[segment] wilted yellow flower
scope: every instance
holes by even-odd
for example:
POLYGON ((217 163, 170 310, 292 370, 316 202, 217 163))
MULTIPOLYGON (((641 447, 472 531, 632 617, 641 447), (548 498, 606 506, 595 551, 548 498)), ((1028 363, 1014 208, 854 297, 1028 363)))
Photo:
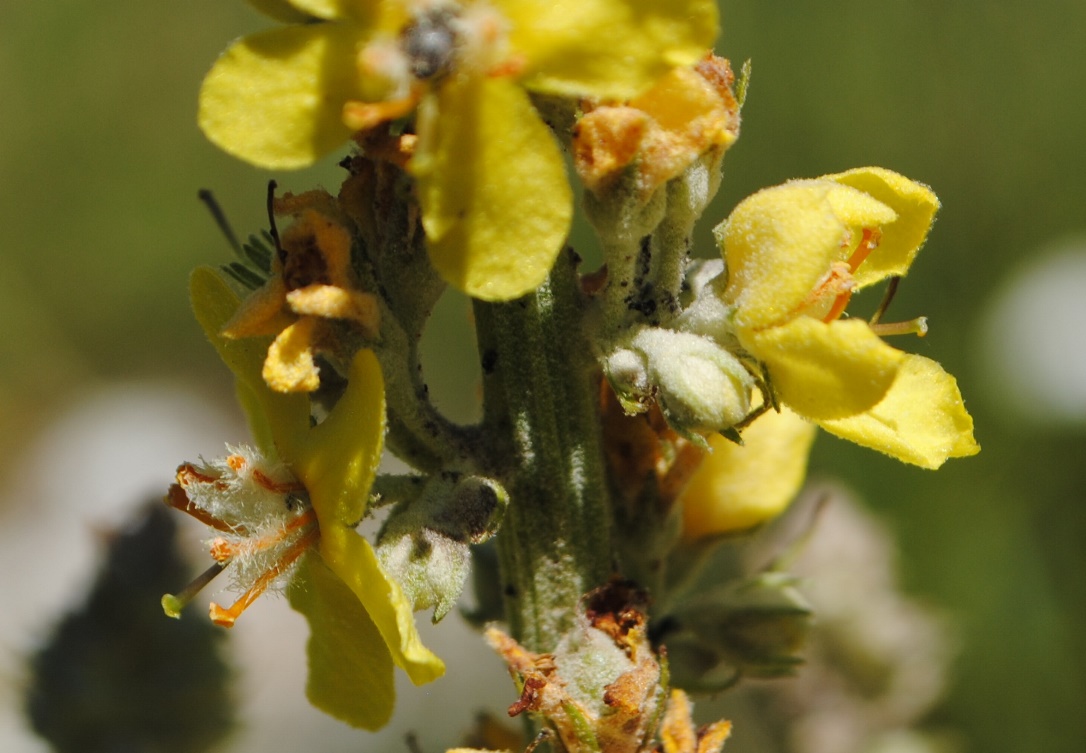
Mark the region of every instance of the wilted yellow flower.
POLYGON ((947 458, 971 455, 980 450, 955 380, 934 361, 894 349, 881 340, 876 328, 861 320, 841 318, 852 292, 893 276, 904 275, 924 241, 940 202, 927 187, 882 168, 861 168, 812 180, 799 180, 761 191, 741 202, 716 232, 725 258, 728 277, 722 301, 733 309, 732 324, 741 346, 765 365, 778 398, 800 415, 814 421, 832 433, 929 469, 939 467, 947 458))
POLYGON ((590 110, 579 121, 574 132, 574 161, 579 175, 587 188, 598 191, 607 187, 633 166, 632 183, 643 196, 649 195, 663 183, 678 176, 701 155, 714 149, 725 150, 737 139, 739 127, 739 106, 731 90, 734 76, 727 60, 709 54, 694 66, 675 68, 646 91, 622 105, 603 105, 590 110))
POLYGON ((542 4, 533 0, 448 1, 400 0, 265 0, 258 6, 280 19, 301 23, 241 38, 225 52, 206 78, 200 96, 199 125, 213 142, 242 159, 270 168, 302 167, 334 149, 360 130, 416 112, 417 148, 409 167, 416 177, 432 262, 449 282, 479 299, 506 300, 528 292, 543 280, 566 239, 572 215, 572 199, 559 146, 529 100, 528 92, 628 100, 675 66, 693 64, 717 35, 716 6, 711 0, 559 0, 542 4))
POLYGON ((314 356, 323 347, 334 348, 335 333, 328 325, 330 320, 352 322, 363 337, 377 337, 380 321, 380 309, 375 295, 360 290, 351 267, 351 237, 342 223, 313 208, 301 211, 296 222, 282 234, 281 247, 272 262, 272 277, 245 300, 224 327, 222 334, 232 339, 272 334, 275 338, 268 349, 262 372, 265 382, 277 392, 311 392, 319 387, 319 375, 314 356))
POLYGON ((310 427, 310 402, 307 394, 283 394, 270 389, 261 375, 269 338, 227 340, 220 333, 241 302, 214 270, 203 268, 195 271, 191 284, 193 307, 203 329, 235 376, 239 397, 249 416, 252 433, 265 458, 279 458, 304 490, 318 529, 315 534, 308 533, 312 520, 307 517, 304 545, 321 556, 303 556, 287 592, 293 606, 307 616, 312 632, 308 647, 310 674, 307 692, 314 705, 353 725, 373 730, 386 724, 394 704, 393 664, 400 666, 417 685, 442 675, 444 664, 420 642, 410 605, 398 583, 382 570, 371 545, 354 528, 366 513, 370 488, 381 456, 385 425, 384 386, 380 365, 371 351, 360 350, 351 364, 346 391, 326 418, 318 426, 310 427))

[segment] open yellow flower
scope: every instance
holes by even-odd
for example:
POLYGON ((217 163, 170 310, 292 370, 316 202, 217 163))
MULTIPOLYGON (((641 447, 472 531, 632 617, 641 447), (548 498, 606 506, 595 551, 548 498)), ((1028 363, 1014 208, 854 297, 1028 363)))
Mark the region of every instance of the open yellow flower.
POLYGON ((420 643, 410 604, 398 584, 380 568, 371 545, 354 529, 365 513, 369 492, 382 451, 384 428, 384 388, 380 366, 371 351, 359 351, 351 366, 347 390, 325 420, 311 428, 309 396, 300 393, 286 394, 272 391, 260 376, 270 338, 226 339, 219 333, 241 305, 238 297, 213 270, 202 267, 193 274, 190 293, 197 317, 206 334, 235 375, 239 397, 249 416, 253 436, 265 457, 280 459, 305 488, 319 529, 314 552, 304 555, 288 591, 292 605, 306 616, 310 624, 308 697, 316 706, 353 725, 373 729, 383 726, 391 715, 394 699, 392 664, 402 667, 416 685, 434 680, 444 672, 443 662, 420 643))
POLYGON ((861 168, 812 180, 799 180, 758 192, 742 202, 716 231, 726 261, 728 277, 722 300, 733 309, 732 323, 741 346, 765 365, 777 396, 797 413, 835 434, 929 469, 939 467, 947 458, 973 455, 979 450, 955 380, 934 361, 894 349, 882 341, 876 328, 864 321, 841 318, 852 292, 890 277, 904 275, 924 241, 940 202, 928 188, 882 168, 861 168))
POLYGON ((279 19, 302 22, 246 37, 233 44, 216 63, 200 91, 199 123, 209 139, 233 155, 268 168, 301 168, 344 143, 353 133, 418 110, 416 152, 409 167, 416 177, 432 262, 447 281, 475 297, 505 301, 530 291, 543 280, 566 239, 572 215, 572 196, 559 146, 530 101, 528 92, 619 101, 635 96, 671 68, 698 61, 717 34, 716 4, 710 0, 558 0, 544 3, 533 0, 263 0, 257 6, 279 19))

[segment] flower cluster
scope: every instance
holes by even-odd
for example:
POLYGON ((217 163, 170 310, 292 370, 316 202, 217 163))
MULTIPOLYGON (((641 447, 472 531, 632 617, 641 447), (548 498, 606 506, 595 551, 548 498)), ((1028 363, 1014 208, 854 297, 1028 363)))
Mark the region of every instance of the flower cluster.
POLYGON ((228 456, 198 466, 187 462, 178 468, 175 484, 170 487, 166 503, 208 525, 214 536, 207 542, 215 564, 180 597, 165 595, 162 606, 170 617, 179 617, 181 609, 207 581, 228 567, 232 570, 234 588, 244 593, 228 610, 212 602, 210 613, 212 622, 229 628, 245 609, 267 589, 283 590, 295 573, 299 560, 316 541, 319 534, 315 514, 304 497, 305 489, 282 464, 272 465, 253 447, 227 447, 228 456))
POLYGON ((417 141, 410 161, 434 267, 450 282, 475 297, 501 301, 521 296, 542 282, 565 241, 572 217, 572 196, 558 143, 534 106, 530 95, 623 100, 637 95, 674 67, 697 62, 716 35, 716 4, 710 0, 629 3, 624 0, 568 0, 546 3, 517 0, 482 2, 443 0, 277 0, 259 4, 269 14, 293 24, 240 39, 224 53, 205 80, 200 97, 199 125, 213 142, 242 159, 269 168, 295 168, 310 164, 360 132, 412 114, 417 141))
POLYGON ((948 459, 978 453, 972 423, 954 378, 933 360, 890 347, 883 336, 927 333, 924 318, 884 324, 881 308, 872 322, 847 317, 847 306, 855 291, 905 275, 925 240, 940 203, 929 188, 886 169, 862 168, 811 180, 798 180, 759 192, 741 202, 715 232, 722 255, 721 261, 705 263, 686 277, 691 302, 665 326, 632 325, 603 360, 606 375, 631 413, 655 400, 675 429, 698 441, 700 435, 728 432, 734 445, 718 435, 706 441, 712 449, 684 495, 685 537, 696 538, 748 529, 777 515, 802 485, 814 423, 833 434, 924 468, 936 469, 948 459), (753 394, 755 386, 762 394, 761 405, 753 394))
POLYGON ((215 63, 200 91, 199 124, 213 143, 252 164, 273 169, 301 168, 352 143, 340 194, 314 191, 273 201, 269 211, 294 221, 259 260, 260 277, 236 275, 255 290, 244 302, 215 271, 197 269, 190 290, 197 319, 235 378, 257 448, 229 447, 225 459, 181 465, 166 502, 209 525, 214 565, 185 592, 162 600, 171 617, 211 578, 229 568, 241 597, 229 608, 212 605, 212 620, 228 627, 264 590, 282 589, 311 625, 309 696, 315 705, 356 726, 375 730, 392 714, 394 665, 419 684, 439 677, 444 665, 420 642, 412 612, 433 607, 435 623, 457 603, 475 547, 511 524, 498 546, 499 577, 480 555, 480 622, 504 615, 514 635, 533 619, 535 635, 498 640, 501 653, 524 681, 518 709, 543 715, 569 750, 647 750, 662 712, 664 751, 717 751, 730 730, 724 723, 694 734, 683 694, 667 699, 655 635, 674 638, 675 676, 718 690, 748 671, 772 677, 790 671, 810 613, 788 578, 766 569, 686 600, 681 585, 722 537, 744 540, 789 505, 802 484, 816 427, 927 469, 979 451, 956 381, 935 362, 888 346, 884 336, 927 332, 923 318, 890 325, 881 320, 889 297, 870 322, 847 316, 854 292, 905 275, 927 236, 940 202, 928 187, 882 168, 863 168, 765 189, 742 201, 715 231, 720 258, 691 262, 692 231, 720 185, 723 155, 738 137, 747 67, 737 87, 729 62, 708 51, 718 27, 715 0, 251 0, 282 26, 238 39, 215 63), (486 399, 478 426, 455 426, 430 402, 418 350, 423 328, 446 283, 474 297, 486 399), (605 264, 583 277, 566 247, 574 211, 566 151, 585 190, 585 215, 598 233, 605 264), (583 615, 607 640, 571 629, 576 600, 617 564, 638 586, 636 600, 591 600, 583 615), (356 530, 377 499, 392 506, 374 546, 356 530), (418 473, 376 477, 387 446, 418 473), (612 685, 596 687, 598 665, 625 662, 612 685), (664 624, 652 626, 639 588, 651 590, 664 624))

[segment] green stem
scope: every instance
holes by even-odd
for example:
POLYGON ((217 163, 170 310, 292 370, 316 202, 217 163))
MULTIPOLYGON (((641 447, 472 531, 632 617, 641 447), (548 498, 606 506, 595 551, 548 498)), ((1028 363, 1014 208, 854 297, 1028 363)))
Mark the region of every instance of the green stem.
POLYGON ((399 326, 392 317, 385 317, 382 327, 382 344, 375 351, 381 363, 385 379, 388 429, 387 444, 396 455, 420 471, 435 472, 444 469, 472 470, 477 456, 480 434, 478 427, 458 425, 450 421, 430 401, 428 388, 423 378, 418 346, 418 337, 412 337, 399 326))
POLYGON ((580 291, 574 254, 570 253, 558 261, 548 281, 533 294, 506 304, 476 303, 475 310, 484 374, 484 420, 492 441, 493 472, 509 490, 511 503, 497 541, 507 619, 512 636, 531 651, 552 651, 563 634, 573 628, 577 601, 588 591, 604 583, 613 571, 610 511, 599 424, 598 379, 595 355, 583 333, 585 301, 580 291))

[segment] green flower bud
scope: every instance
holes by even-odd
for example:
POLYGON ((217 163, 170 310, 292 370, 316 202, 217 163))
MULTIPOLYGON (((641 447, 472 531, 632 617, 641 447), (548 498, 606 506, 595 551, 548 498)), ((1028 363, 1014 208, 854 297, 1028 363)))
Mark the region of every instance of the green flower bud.
POLYGON ((455 478, 440 476, 427 483, 419 497, 397 505, 381 530, 376 549, 382 567, 396 578, 415 610, 434 608, 433 621, 438 622, 453 608, 462 590, 471 565, 470 546, 485 542, 497 532, 508 502, 507 493, 496 482, 479 477, 455 478))
POLYGON ((672 427, 685 434, 721 431, 732 427, 749 413, 754 378, 736 357, 709 338, 694 334, 657 328, 639 330, 629 343, 631 352, 640 354, 644 363, 648 383, 655 393, 657 401, 672 427))
POLYGON ((672 680, 678 686, 690 690, 711 692, 730 686, 741 677, 776 677, 792 674, 802 659, 796 654, 804 642, 811 620, 811 609, 794 586, 794 578, 784 573, 768 572, 727 588, 705 593, 682 603, 662 620, 660 641, 667 646, 672 680))

